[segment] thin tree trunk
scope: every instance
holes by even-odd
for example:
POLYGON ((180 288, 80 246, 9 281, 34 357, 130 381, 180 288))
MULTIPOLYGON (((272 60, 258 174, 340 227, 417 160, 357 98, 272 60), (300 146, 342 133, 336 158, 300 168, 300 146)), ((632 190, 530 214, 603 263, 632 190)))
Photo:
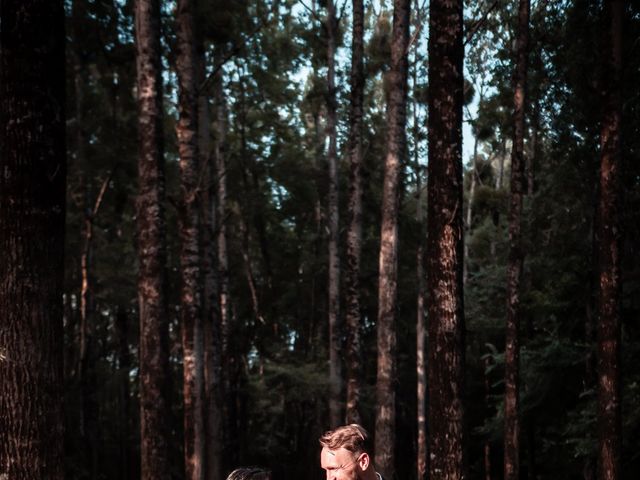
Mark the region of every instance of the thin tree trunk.
POLYGON ((0 422, 1 426, 0 457, 0 476, 9 479, 31 480, 44 479, 63 480, 63 303, 66 158, 65 143, 64 11, 62 2, 50 0, 1 0, 0 57, 0 184, 0 304, 0 422))
MULTIPOLYGON (((214 120, 215 124, 214 141, 214 158, 216 174, 216 221, 218 266, 218 296, 220 313, 221 397, 222 428, 223 436, 222 446, 223 450, 223 462, 225 466, 233 463, 232 457, 236 450, 231 447, 231 438, 237 437, 233 432, 233 424, 229 412, 232 408, 233 398, 231 394, 231 371, 233 367, 231 359, 232 353, 229 348, 229 341, 231 326, 229 284, 229 268, 227 244, 227 224, 228 220, 227 195, 227 174, 226 141, 227 124, 226 115, 226 106, 223 88, 222 71, 214 84, 214 120)), ((222 54, 217 48, 214 53, 214 64, 220 64, 222 60, 222 54)))
MULTIPOLYGON (((477 159, 478 139, 476 135, 474 139, 474 144, 472 164, 470 189, 469 190, 468 202, 465 225, 466 240, 469 236, 471 231, 471 226, 473 215, 473 203, 478 175, 477 166, 477 159)), ((467 242, 465 241, 464 250, 463 285, 467 285, 468 277, 469 249, 467 242)))
POLYGON ((170 412, 168 400, 169 386, 169 348, 165 269, 166 257, 166 231, 164 210, 165 192, 164 159, 164 146, 162 130, 162 96, 160 30, 160 6, 158 0, 137 0, 135 7, 136 33, 136 48, 139 135, 137 219, 139 268, 138 281, 138 300, 140 331, 140 433, 141 437, 140 454, 141 480, 165 480, 170 478, 169 451, 170 438, 168 421, 170 412))
MULTIPOLYGON (((420 161, 419 150, 420 144, 419 140, 420 128, 418 113, 418 102, 414 99, 413 106, 413 137, 414 141, 413 164, 416 180, 417 203, 416 214, 416 219, 420 233, 416 255, 416 277, 417 291, 416 314, 416 378, 417 386, 416 391, 417 401, 416 418, 417 436, 416 440, 417 470, 417 480, 423 480, 427 478, 428 470, 427 407, 426 336, 425 298, 426 294, 424 263, 425 259, 424 254, 424 190, 422 180, 423 171, 420 161)), ((418 86, 418 41, 414 48, 413 87, 415 93, 418 86)), ((420 7, 419 0, 416 0, 415 9, 417 28, 421 28, 424 20, 420 7)))
POLYGON ((376 418, 375 429, 375 465, 386 478, 394 478, 395 458, 394 452, 395 440, 396 325, 395 327, 397 303, 397 275, 398 225, 400 180, 402 159, 406 154, 406 115, 408 68, 408 59, 407 54, 409 38, 410 0, 395 0, 392 35, 389 103, 388 108, 387 146, 383 187, 378 299, 377 340, 376 418))
POLYGON ((530 0, 520 0, 518 14, 518 35, 516 45, 516 73, 514 77, 514 111, 513 115, 514 129, 511 161, 509 227, 509 252, 507 268, 507 302, 505 370, 504 475, 505 480, 518 480, 520 472, 520 458, 519 364, 520 342, 519 328, 520 320, 520 298, 519 294, 522 272, 524 255, 521 238, 521 223, 523 196, 524 144, 527 72, 527 62, 528 56, 530 0))
POLYGON ((432 0, 430 8, 429 61, 429 101, 428 134, 429 145, 427 265, 428 317, 428 362, 430 454, 429 478, 441 480, 461 480, 466 477, 466 465, 463 398, 464 394, 465 333, 462 278, 463 270, 463 224, 462 211, 463 201, 462 158, 463 54, 462 26, 463 10, 462 1, 432 0))
POLYGON ((533 110, 531 124, 532 132, 530 149, 530 153, 526 159, 527 196, 533 195, 535 186, 535 163, 538 161, 540 120, 539 121, 540 113, 540 107, 539 100, 535 102, 533 110))
MULTIPOLYGON (((203 282, 202 307, 204 354, 204 410, 205 432, 205 480, 222 480, 222 432, 221 359, 220 316, 217 277, 216 272, 217 268, 216 241, 214 232, 216 223, 215 196, 213 181, 214 166, 212 160, 210 136, 210 108, 207 91, 200 91, 198 97, 198 138, 200 161, 200 168, 202 172, 201 188, 199 197, 201 220, 201 238, 202 274, 203 282)), ((199 66, 199 84, 202 85, 206 77, 204 46, 199 54, 201 59, 199 66)), ((215 89, 222 80, 222 72, 218 71, 214 79, 215 89)))
POLYGON ((99 405, 96 399, 97 382, 95 368, 96 356, 94 341, 95 327, 93 294, 91 266, 93 235, 93 223, 98 213, 111 178, 109 173, 103 183, 93 206, 85 205, 85 213, 83 225, 83 239, 81 253, 81 283, 80 306, 80 332, 79 381, 82 399, 81 414, 81 434, 83 438, 86 467, 89 472, 89 477, 95 480, 98 476, 98 455, 99 451, 98 430, 99 405))
POLYGON ((328 37, 327 56, 327 134, 329 138, 329 145, 327 159, 329 172, 328 213, 328 228, 329 232, 328 247, 328 302, 329 348, 329 397, 330 425, 334 428, 342 423, 343 402, 341 398, 342 383, 341 362, 341 330, 339 297, 340 287, 340 262, 338 254, 339 232, 338 184, 337 139, 336 125, 337 121, 337 106, 335 80, 335 59, 338 23, 335 12, 335 5, 333 0, 328 0, 327 9, 326 28, 328 37))
POLYGON ((185 473, 186 480, 202 480, 204 476, 204 448, 203 393, 203 346, 199 296, 200 269, 199 264, 199 229, 197 204, 198 186, 197 113, 195 40, 194 23, 194 3, 190 0, 179 0, 177 6, 177 38, 178 52, 176 61, 179 84, 179 118, 176 130, 178 139, 179 161, 181 181, 181 202, 179 216, 181 248, 180 256, 181 278, 181 308, 183 367, 184 441, 185 473))
POLYGON ((362 240, 362 148, 364 80, 363 61, 364 7, 363 0, 352 0, 353 16, 350 117, 349 158, 350 162, 349 181, 349 195, 348 212, 349 224, 347 236, 347 263, 345 275, 347 342, 347 368, 346 423, 360 423, 361 361, 360 333, 361 327, 360 298, 360 267, 362 240))
POLYGON ((620 459, 621 450, 620 343, 621 330, 620 319, 621 286, 620 271, 621 241, 621 225, 620 216, 622 200, 621 143, 620 139, 622 116, 621 71, 623 1, 619 0, 607 0, 605 4, 605 18, 607 22, 604 30, 603 69, 604 110, 601 131, 600 191, 597 222, 598 268, 599 280, 597 297, 598 327, 598 360, 597 364, 598 386, 598 480, 616 480, 621 478, 620 459))

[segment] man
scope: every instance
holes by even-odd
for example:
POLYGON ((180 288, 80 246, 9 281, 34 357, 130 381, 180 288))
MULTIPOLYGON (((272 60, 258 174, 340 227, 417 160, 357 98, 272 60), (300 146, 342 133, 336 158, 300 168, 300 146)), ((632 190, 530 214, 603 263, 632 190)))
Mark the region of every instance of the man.
POLYGON ((326 480, 382 480, 381 475, 374 470, 370 455, 371 451, 369 437, 365 429, 357 424, 351 424, 326 432, 319 440, 322 449, 320 458, 322 467, 326 472, 326 480))
POLYGON ((270 471, 259 467, 243 467, 237 469, 230 473, 226 480, 270 480, 271 476, 270 471))

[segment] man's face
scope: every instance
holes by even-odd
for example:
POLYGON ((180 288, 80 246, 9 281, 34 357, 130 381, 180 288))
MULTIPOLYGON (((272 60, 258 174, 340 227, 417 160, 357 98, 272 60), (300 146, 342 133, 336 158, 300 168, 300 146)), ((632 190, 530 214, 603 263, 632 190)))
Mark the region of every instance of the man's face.
POLYGON ((330 450, 324 447, 321 452, 321 466, 326 472, 326 476, 327 480, 358 480, 360 477, 361 467, 359 463, 361 456, 366 454, 357 455, 343 448, 334 450, 330 450))

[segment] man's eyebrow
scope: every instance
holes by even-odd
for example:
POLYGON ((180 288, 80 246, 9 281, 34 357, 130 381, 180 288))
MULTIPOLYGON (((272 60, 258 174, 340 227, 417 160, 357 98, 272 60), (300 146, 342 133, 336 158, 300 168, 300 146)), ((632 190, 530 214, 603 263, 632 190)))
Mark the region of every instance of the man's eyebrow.
POLYGON ((335 457, 336 455, 337 454, 333 451, 327 450, 327 454, 328 453, 333 456, 335 457))

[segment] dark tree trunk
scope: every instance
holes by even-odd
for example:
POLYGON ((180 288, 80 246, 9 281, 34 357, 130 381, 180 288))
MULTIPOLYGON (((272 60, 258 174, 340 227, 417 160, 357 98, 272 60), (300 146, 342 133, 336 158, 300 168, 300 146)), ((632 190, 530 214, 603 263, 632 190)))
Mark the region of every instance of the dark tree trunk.
POLYGON ((362 237, 362 147, 364 79, 363 63, 364 5, 362 0, 353 0, 353 23, 352 46, 349 155, 350 166, 349 175, 349 184, 347 250, 346 256, 347 262, 345 276, 347 341, 346 416, 347 423, 360 423, 361 359, 360 333, 361 327, 360 298, 360 268, 362 237))
POLYGON ((389 101, 388 107, 387 146, 383 187, 381 237, 379 260, 378 315, 377 324, 377 357, 375 448, 375 462, 382 475, 388 478, 394 478, 395 414, 396 353, 396 330, 395 321, 397 305, 397 268, 399 193, 402 158, 406 156, 406 113, 408 70, 408 59, 407 54, 409 39, 410 0, 395 0, 392 35, 389 101))
POLYGON ((519 328, 520 320, 520 287, 524 255, 521 238, 521 222, 524 187, 523 175, 524 171, 524 146, 526 95, 530 0, 520 0, 518 14, 518 34, 516 42, 516 69, 514 77, 514 107, 513 120, 514 128, 511 161, 509 227, 509 252, 507 268, 507 303, 505 369, 504 476, 505 480, 515 480, 519 478, 520 464, 519 454, 520 446, 519 391, 519 364, 520 342, 519 328))
MULTIPOLYGON (((207 91, 200 91, 198 97, 198 137, 200 161, 200 168, 202 173, 201 188, 199 197, 201 221, 201 246, 203 287, 202 288, 202 310, 204 353, 204 410, 205 432, 205 480, 222 480, 222 463, 221 366, 220 312, 218 302, 217 263, 215 231, 216 221, 213 156, 211 151, 210 110, 207 91)), ((203 85, 206 75, 204 46, 199 54, 199 85, 203 85)), ((221 70, 213 81, 216 89, 222 80, 221 70)))
POLYGON ((598 281, 597 302, 598 324, 597 330, 598 344, 597 374, 598 378, 598 480, 616 480, 621 478, 620 460, 621 442, 620 325, 621 280, 620 275, 621 239, 621 224, 620 220, 622 200, 621 175, 621 139, 622 105, 621 82, 622 26, 623 0, 607 0, 605 4, 605 17, 607 22, 604 28, 603 57, 603 76, 604 107, 600 141, 601 150, 600 173, 600 182, 596 237, 598 249, 598 281))
POLYGON ((135 5, 137 66, 137 75, 139 136, 137 217, 139 266, 138 289, 138 300, 140 331, 140 426, 141 430, 140 463, 142 480, 170 479, 169 450, 170 441, 168 424, 170 408, 168 403, 169 359, 168 321, 166 307, 166 278, 165 274, 166 252, 166 233, 164 209, 165 194, 164 151, 162 128, 162 95, 160 29, 160 8, 158 0, 137 0, 135 5))
POLYGON ((177 4, 177 41, 178 51, 176 61, 179 85, 179 119, 176 129, 178 141, 180 176, 180 197, 181 201, 179 215, 181 249, 180 254, 181 280, 181 308, 183 368, 184 442, 185 474, 186 480, 202 480, 204 476, 204 438, 203 401, 204 386, 203 377, 203 346, 199 283, 200 278, 199 253, 199 217, 197 205, 198 185, 197 112, 195 36, 194 27, 194 2, 190 0, 179 0, 177 4))
POLYGON ((341 351, 342 326, 340 320, 339 294, 340 290, 340 262, 338 253, 339 231, 338 182, 337 139, 336 125, 337 121, 337 106, 335 80, 335 61, 338 21, 336 17, 334 0, 328 0, 327 7, 326 29, 328 38, 327 55, 328 68, 327 73, 327 124, 326 128, 329 139, 327 158, 329 172, 328 213, 328 228, 329 232, 328 247, 328 306, 329 342, 329 397, 330 425, 334 428, 342 423, 343 402, 341 396, 342 384, 341 351))
POLYGON ((0 327, 0 476, 10 479, 31 480, 44 478, 58 480, 63 479, 63 419, 62 415, 63 359, 63 293, 66 159, 65 146, 64 9, 61 1, 45 0, 0 0, 0 7, 0 172, 0 310, 2 317, 0 327))
MULTIPOLYGON (((216 221, 218 266, 218 294, 220 317, 220 329, 221 401, 223 444, 223 463, 229 467, 233 467, 236 448, 232 448, 232 439, 236 438, 231 412, 235 410, 233 397, 231 393, 232 374, 233 364, 229 344, 231 321, 229 285, 229 267, 227 243, 227 225, 228 221, 227 194, 227 169, 226 146, 227 121, 226 104, 224 94, 222 77, 218 76, 214 85, 214 116, 215 127, 214 136, 214 150, 216 197, 216 221)), ((214 54, 215 64, 221 64, 223 56, 220 51, 216 50, 214 54)))
POLYGON ((430 434, 429 451, 430 455, 429 478, 441 480, 460 480, 466 477, 466 466, 463 399, 464 395, 465 333, 462 278, 463 272, 463 188, 461 152, 462 146, 463 64, 462 23, 463 13, 462 1, 432 0, 430 9, 429 58, 429 103, 428 130, 429 154, 427 235, 428 349, 429 418, 430 434))

